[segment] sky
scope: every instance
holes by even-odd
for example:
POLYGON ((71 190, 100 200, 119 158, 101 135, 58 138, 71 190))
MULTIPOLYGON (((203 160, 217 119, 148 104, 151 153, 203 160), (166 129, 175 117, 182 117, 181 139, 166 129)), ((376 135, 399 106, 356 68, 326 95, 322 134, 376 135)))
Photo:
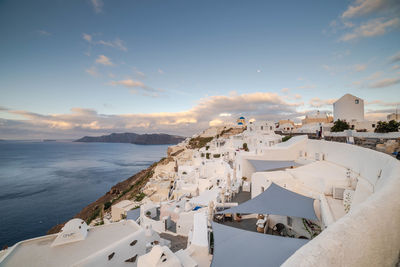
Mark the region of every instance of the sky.
POLYGON ((400 108, 400 0, 313 1, 260 1, 116 0, 0 0, 0 139, 76 138, 86 135, 100 135, 114 132, 167 133, 189 136, 210 126, 234 121, 240 116, 262 120, 291 119, 298 122, 306 115, 318 110, 332 112, 332 103, 348 92, 365 100, 366 118, 372 120, 385 119, 387 114, 400 108))

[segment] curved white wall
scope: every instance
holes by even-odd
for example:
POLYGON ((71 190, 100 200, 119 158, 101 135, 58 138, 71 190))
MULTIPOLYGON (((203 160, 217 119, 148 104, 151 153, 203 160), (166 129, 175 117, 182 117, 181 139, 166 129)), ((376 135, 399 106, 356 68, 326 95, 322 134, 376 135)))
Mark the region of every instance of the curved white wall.
POLYGON ((399 260, 400 242, 400 233, 399 229, 400 221, 400 162, 391 156, 371 150, 356 146, 333 142, 309 140, 307 146, 308 154, 319 153, 324 153, 326 160, 351 169, 359 174, 374 187, 374 193, 344 216, 325 230, 318 236, 300 249, 285 262, 282 266, 392 266, 399 260))

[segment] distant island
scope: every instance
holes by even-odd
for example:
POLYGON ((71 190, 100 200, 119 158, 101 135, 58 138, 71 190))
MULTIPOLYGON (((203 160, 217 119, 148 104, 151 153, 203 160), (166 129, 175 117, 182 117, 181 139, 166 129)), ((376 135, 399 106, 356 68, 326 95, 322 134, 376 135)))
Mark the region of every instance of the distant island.
POLYGON ((128 143, 142 145, 157 145, 172 144, 176 144, 184 140, 186 138, 180 136, 164 134, 147 134, 125 133, 111 133, 113 134, 95 137, 89 136, 84 137, 74 141, 75 142, 95 142, 118 143, 128 143))

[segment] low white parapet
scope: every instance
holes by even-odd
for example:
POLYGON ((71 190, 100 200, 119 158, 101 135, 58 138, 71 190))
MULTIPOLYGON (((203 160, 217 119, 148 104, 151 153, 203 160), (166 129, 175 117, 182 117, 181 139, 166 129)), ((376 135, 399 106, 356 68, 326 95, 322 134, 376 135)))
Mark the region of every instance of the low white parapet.
POLYGON ((400 132, 381 133, 369 132, 358 132, 350 130, 346 130, 348 131, 338 132, 324 132, 325 137, 326 136, 339 137, 349 137, 351 136, 361 138, 370 138, 387 139, 391 139, 400 138, 400 132))

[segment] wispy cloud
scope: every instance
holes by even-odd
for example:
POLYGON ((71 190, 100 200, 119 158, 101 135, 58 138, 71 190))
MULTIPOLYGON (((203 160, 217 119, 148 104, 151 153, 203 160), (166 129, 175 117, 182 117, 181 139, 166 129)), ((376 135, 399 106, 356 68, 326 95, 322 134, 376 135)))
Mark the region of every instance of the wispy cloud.
POLYGON ((400 102, 389 102, 381 100, 374 100, 372 101, 365 101, 365 105, 368 106, 373 105, 386 106, 395 107, 400 105, 400 102))
POLYGON ((84 33, 83 32, 82 37, 83 39, 90 43, 92 42, 92 35, 84 33))
POLYGON ((378 36, 385 34, 388 31, 399 26, 400 24, 400 19, 398 18, 387 19, 383 18, 376 18, 378 19, 373 19, 366 22, 357 27, 355 27, 353 31, 349 33, 344 34, 339 40, 345 42, 349 41, 354 40, 361 38, 366 38, 378 36))
POLYGON ((382 88, 387 87, 398 84, 400 83, 400 78, 386 78, 370 84, 370 85, 367 86, 370 88, 382 88))
POLYGON ((145 96, 154 97, 159 97, 161 92, 163 92, 163 90, 153 88, 144 84, 143 82, 135 80, 129 78, 129 79, 115 81, 111 81, 108 85, 117 86, 122 86, 128 88, 132 89, 131 90, 130 92, 134 94, 141 94, 145 96))
POLYGON ((51 33, 47 31, 42 29, 43 30, 37 30, 36 33, 41 36, 50 36, 51 34, 51 33))
POLYGON ((353 4, 352 4, 348 7, 346 11, 344 11, 341 17, 345 19, 347 19, 366 15, 377 12, 381 10, 389 8, 396 4, 397 0, 358 0, 353 4))
POLYGON ((90 67, 92 68, 85 69, 85 72, 89 74, 90 74, 90 75, 95 77, 100 76, 100 75, 96 67, 94 66, 90 67))
POLYGON ((302 86, 296 87, 299 89, 312 89, 316 88, 316 85, 314 84, 307 84, 302 86))
POLYGON ((385 78, 386 74, 382 71, 377 71, 357 81, 352 81, 352 85, 361 89, 362 88, 381 88, 388 87, 394 85, 398 83, 399 78, 385 78))
POLYGON ((94 10, 97 13, 101 13, 102 11, 103 5, 103 1, 101 0, 90 0, 94 10))
POLYGON ((309 105, 312 107, 319 108, 325 106, 330 106, 338 99, 321 99, 317 97, 313 97, 309 102, 309 105))
POLYGON ((101 40, 95 41, 94 38, 95 36, 92 34, 83 33, 82 36, 82 38, 90 44, 93 45, 101 45, 114 48, 123 51, 128 51, 127 47, 125 42, 119 38, 114 39, 116 40, 110 41, 101 40))
POLYGON ((114 65, 108 57, 104 55, 99 55, 95 62, 102 65, 108 66, 112 66, 114 65))
POLYGON ((357 72, 360 72, 366 70, 367 66, 366 64, 357 64, 353 66, 353 70, 357 72))
POLYGON ((127 51, 128 50, 125 44, 125 42, 118 38, 113 41, 107 41, 101 40, 96 43, 99 44, 106 46, 112 47, 123 51, 127 51))
POLYGON ((393 63, 400 61, 400 51, 394 55, 390 58, 390 62, 393 63))
POLYGON ((395 70, 400 69, 400 65, 393 65, 392 68, 392 70, 395 70))

